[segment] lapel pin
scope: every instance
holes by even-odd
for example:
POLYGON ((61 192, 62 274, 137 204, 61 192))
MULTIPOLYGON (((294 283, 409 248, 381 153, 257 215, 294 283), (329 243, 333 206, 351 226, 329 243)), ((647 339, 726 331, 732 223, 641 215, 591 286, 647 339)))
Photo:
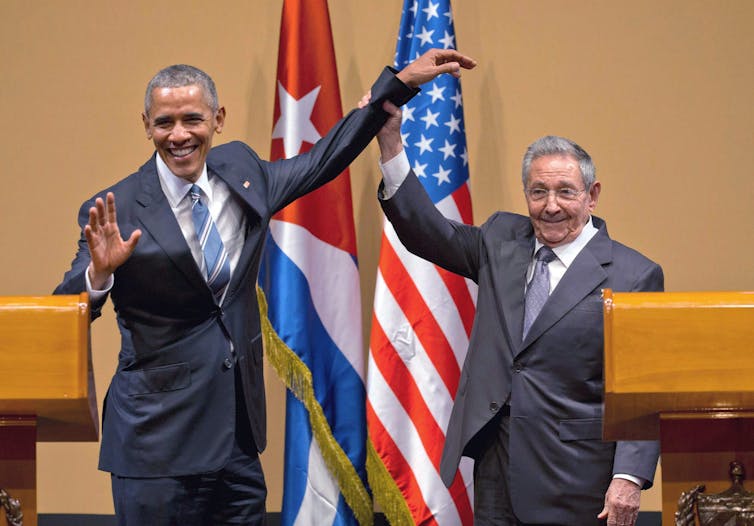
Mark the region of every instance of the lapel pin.
POLYGON ((250 183, 247 179, 245 182, 244 180, 243 187, 246 189, 248 189, 250 185, 250 183))

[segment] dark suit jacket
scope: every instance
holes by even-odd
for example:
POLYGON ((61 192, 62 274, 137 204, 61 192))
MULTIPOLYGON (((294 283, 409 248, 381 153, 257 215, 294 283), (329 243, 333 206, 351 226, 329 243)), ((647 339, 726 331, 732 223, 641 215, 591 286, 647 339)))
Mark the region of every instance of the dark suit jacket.
POLYGON ((500 410, 509 399, 510 411, 509 475, 512 503, 518 519, 525 522, 581 526, 595 523, 613 472, 643 477, 651 485, 659 452, 657 442, 605 442, 601 440, 603 389, 603 326, 601 290, 608 287, 618 291, 663 290, 662 268, 637 252, 609 238, 604 221, 592 218, 599 231, 571 264, 522 343, 525 281, 527 268, 533 256, 534 234, 529 217, 503 212, 494 214, 480 228, 447 221, 435 208, 412 172, 391 199, 382 201, 383 208, 402 242, 411 252, 479 283, 477 311, 456 400, 449 422, 440 473, 447 486, 452 482, 461 454, 476 458, 495 432, 500 410))
MULTIPOLYGON (((260 452, 266 446, 266 423, 259 313, 255 285, 269 218, 293 200, 333 179, 363 150, 387 118, 380 106, 386 98, 403 105, 416 91, 405 86, 387 69, 372 87, 372 104, 345 117, 306 154, 272 163, 260 159, 247 145, 235 141, 212 149, 207 158, 208 174, 222 178, 248 219, 244 245, 222 306, 217 305, 193 258, 159 182, 154 156, 133 174, 100 193, 113 192, 116 198, 118 223, 124 239, 139 227, 143 234, 132 256, 115 273, 111 295, 122 339, 118 366, 109 388, 104 408, 100 469, 128 477, 175 476, 215 471, 225 465, 233 444, 236 396, 244 396, 254 440, 260 452), (235 393, 234 368, 239 367, 244 393, 235 393), (228 339, 233 343, 236 358, 230 353, 228 339)), ((82 233, 75 259, 55 293, 70 294, 86 290, 84 274, 91 259, 82 233)), ((88 221, 88 212, 96 196, 82 205, 78 218, 82 228, 88 221)), ((93 319, 99 315, 103 302, 92 305, 93 319)))

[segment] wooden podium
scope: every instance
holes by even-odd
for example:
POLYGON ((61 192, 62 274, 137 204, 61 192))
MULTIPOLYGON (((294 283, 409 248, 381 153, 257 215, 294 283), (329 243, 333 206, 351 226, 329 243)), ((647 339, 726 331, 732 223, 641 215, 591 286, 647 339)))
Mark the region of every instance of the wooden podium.
POLYGON ((663 526, 672 526, 680 493, 704 482, 708 493, 717 493, 730 487, 728 468, 730 460, 738 460, 747 468, 748 490, 754 487, 754 333, 754 292, 650 293, 617 293, 608 289, 604 291, 605 357, 605 409, 603 435, 606 440, 659 439, 661 443, 663 526))
MULTIPOLYGON (((0 487, 20 501, 25 526, 37 526, 36 497, 36 441, 97 441, 99 433, 96 398, 94 387, 89 339, 89 323, 90 315, 87 294, 76 296, 0 297, 0 487)), ((0 525, 5 525, 5 514, 0 507, 0 525)))

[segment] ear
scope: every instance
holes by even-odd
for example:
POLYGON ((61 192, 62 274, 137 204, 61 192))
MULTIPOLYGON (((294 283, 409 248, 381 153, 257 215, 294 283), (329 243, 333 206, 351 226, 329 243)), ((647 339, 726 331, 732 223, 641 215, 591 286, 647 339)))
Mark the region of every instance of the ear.
POLYGON ((589 191, 589 209, 591 213, 596 207, 597 203, 601 190, 601 184, 599 181, 595 181, 592 185, 589 191))
POLYGON ((145 113, 142 113, 141 115, 146 135, 146 136, 148 140, 152 140, 152 135, 150 123, 148 118, 145 113))
POLYGON ((215 132, 219 134, 221 133, 225 122, 226 115, 226 111, 224 107, 220 107, 215 114, 215 132))

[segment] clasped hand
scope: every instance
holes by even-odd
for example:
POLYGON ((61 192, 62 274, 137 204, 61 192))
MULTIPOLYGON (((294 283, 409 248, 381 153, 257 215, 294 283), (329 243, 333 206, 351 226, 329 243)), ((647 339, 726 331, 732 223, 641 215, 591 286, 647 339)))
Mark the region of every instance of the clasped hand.
MULTIPOLYGON (((475 60, 452 49, 431 49, 409 64, 402 70, 397 73, 396 77, 410 87, 416 88, 444 73, 450 74, 457 78, 461 76, 461 69, 472 69, 478 64, 475 60)), ((402 112, 396 105, 389 101, 384 101, 382 108, 390 116, 377 136, 383 163, 391 159, 402 150, 402 142, 400 136, 400 129, 402 112)), ((363 108, 371 101, 371 92, 369 91, 359 100, 358 107, 363 108)))

